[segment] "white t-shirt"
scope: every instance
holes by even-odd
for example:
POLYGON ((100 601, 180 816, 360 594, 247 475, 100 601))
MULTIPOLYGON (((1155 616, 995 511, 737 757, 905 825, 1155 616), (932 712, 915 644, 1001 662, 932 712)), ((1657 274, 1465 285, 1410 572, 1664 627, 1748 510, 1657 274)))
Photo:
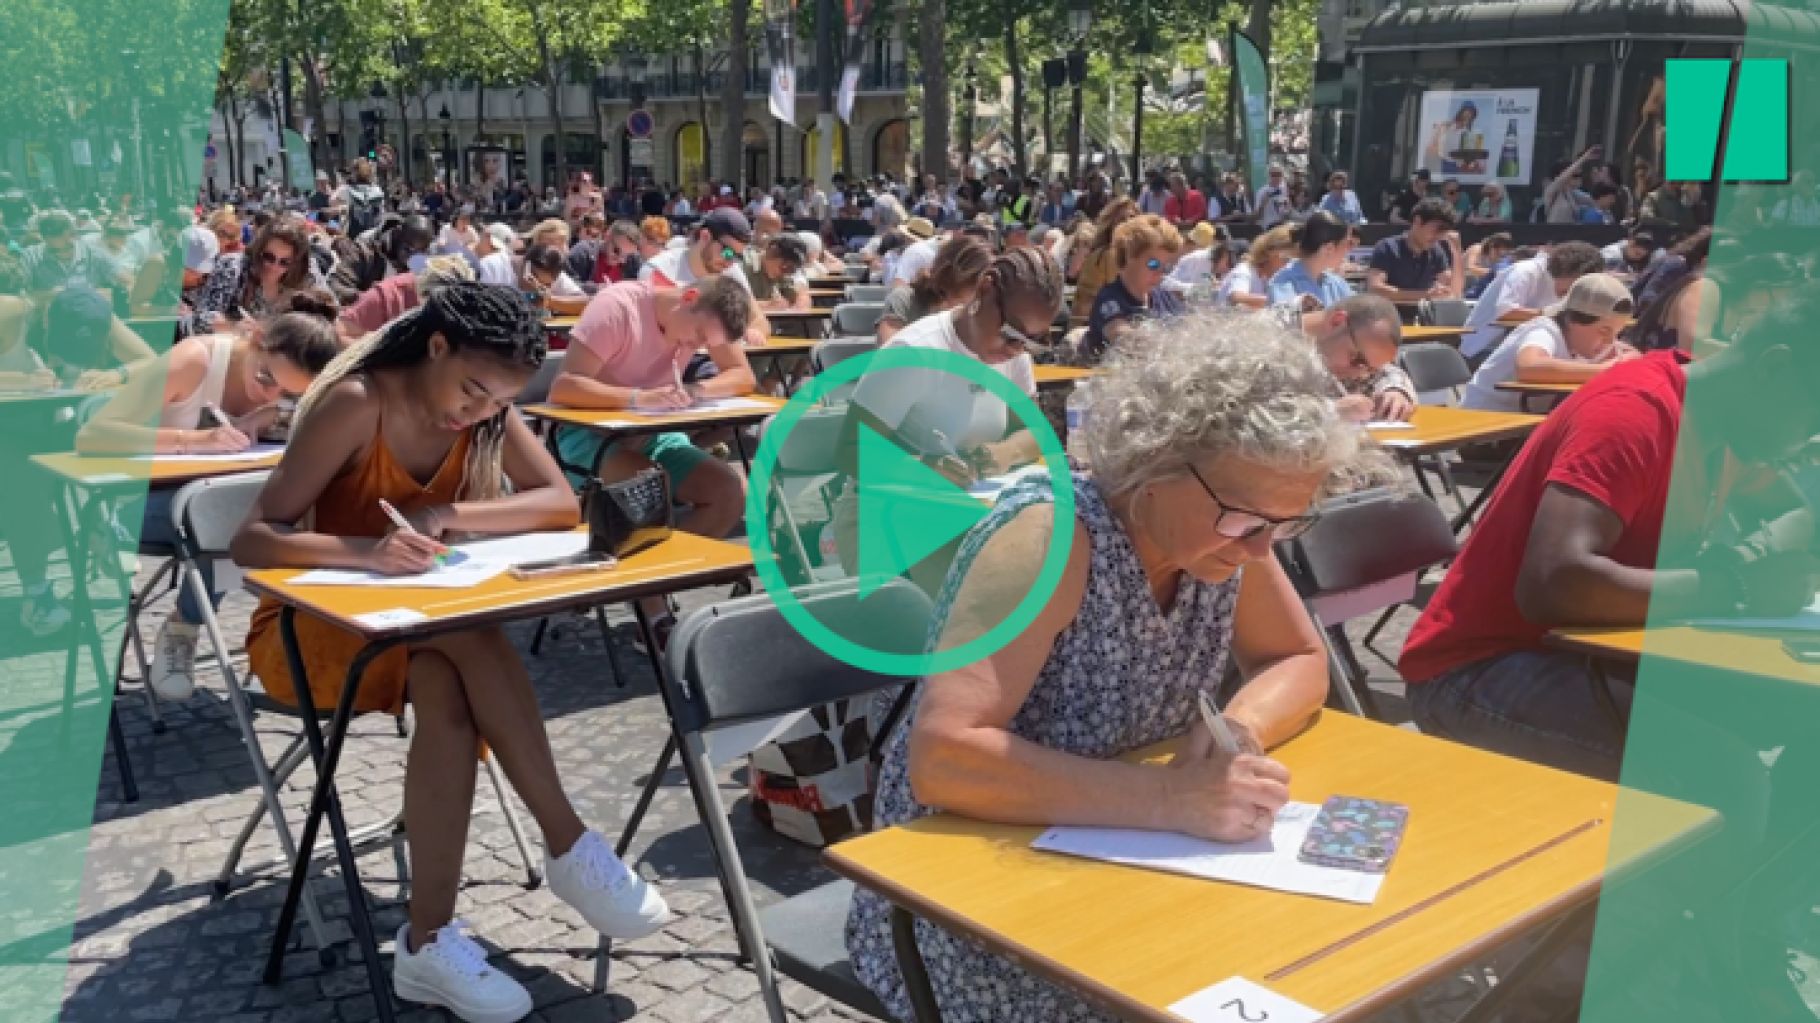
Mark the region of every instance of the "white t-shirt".
POLYGON ((1236 264, 1230 273, 1223 279, 1219 292, 1219 305, 1232 305, 1232 294, 1247 294, 1268 298, 1268 282, 1258 275, 1254 266, 1249 260, 1243 260, 1236 264))
POLYGON ((1523 411, 1522 396, 1518 393, 1498 390, 1497 385, 1517 379, 1519 353, 1526 349, 1540 349, 1552 358, 1579 361, 1569 348, 1560 327, 1552 317, 1538 317, 1514 329, 1480 367, 1465 389, 1461 404, 1463 408, 1514 413, 1523 411))
POLYGON ((1506 328, 1495 326, 1494 321, 1511 310, 1521 308, 1540 310, 1558 301, 1553 279, 1547 272, 1547 254, 1539 254, 1532 259, 1512 265, 1493 279, 1477 302, 1465 325, 1468 331, 1461 343, 1460 352, 1470 358, 1488 349, 1504 335, 1506 328))
POLYGON ((1265 185, 1257 190, 1254 198, 1253 209, 1258 212, 1258 222, 1261 228, 1267 230, 1288 217, 1290 211, 1287 185, 1275 186, 1265 185))
MULTIPOLYGON (((926 454, 942 454, 948 446, 963 451, 1005 438, 1009 419, 1007 406, 995 396, 948 373, 929 369, 901 367, 870 371, 861 378, 851 399, 926 454), (938 432, 948 440, 946 446, 934 436, 938 432)), ((953 310, 918 319, 891 338, 884 348, 916 348, 948 351, 974 361, 980 361, 961 341, 954 327, 953 310)), ((1029 397, 1036 394, 1033 361, 1027 353, 991 367, 1029 397)))
POLYGON ((478 282, 491 285, 516 286, 517 282, 511 253, 501 250, 496 250, 477 260, 476 278, 478 282))
POLYGON ((938 238, 931 238, 914 243, 903 250, 895 265, 883 282, 889 287, 893 287, 900 283, 913 283, 920 274, 932 264, 939 250, 940 244, 938 238))
MULTIPOLYGON (((660 274, 674 286, 685 287, 698 281, 690 259, 690 252, 686 244, 680 247, 670 248, 642 264, 639 280, 652 280, 655 274, 660 274)), ((750 294, 751 288, 741 260, 733 260, 721 274, 736 281, 750 294)))
POLYGON ((1212 281, 1212 262, 1213 250, 1209 248, 1194 250, 1180 258, 1168 279, 1186 290, 1212 281))

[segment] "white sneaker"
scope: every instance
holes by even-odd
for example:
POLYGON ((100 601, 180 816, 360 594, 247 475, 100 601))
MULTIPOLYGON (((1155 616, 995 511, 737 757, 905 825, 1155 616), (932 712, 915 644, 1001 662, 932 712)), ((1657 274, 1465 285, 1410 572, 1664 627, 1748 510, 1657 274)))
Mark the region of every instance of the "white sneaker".
POLYGON ((69 609, 57 599, 49 584, 34 588, 27 588, 20 615, 21 625, 38 638, 44 638, 58 632, 67 625, 71 617, 69 609))
POLYGON ((171 701, 180 701, 189 698, 194 689, 194 665, 199 626, 182 622, 173 617, 167 619, 159 632, 147 682, 160 699, 171 701))
POLYGON ((605 936, 628 941, 653 933, 671 919, 670 910, 657 889, 625 865, 599 833, 588 829, 564 856, 552 860, 546 853, 545 874, 553 894, 578 911, 588 923, 605 936))
POLYGON ((409 923, 403 924, 397 934, 394 955, 393 980, 395 995, 407 1002, 444 1008, 466 1023, 515 1023, 531 1013, 534 1002, 526 989, 512 978, 487 964, 485 951, 467 935, 463 921, 456 920, 435 931, 434 940, 424 942, 414 955, 408 948, 409 923))

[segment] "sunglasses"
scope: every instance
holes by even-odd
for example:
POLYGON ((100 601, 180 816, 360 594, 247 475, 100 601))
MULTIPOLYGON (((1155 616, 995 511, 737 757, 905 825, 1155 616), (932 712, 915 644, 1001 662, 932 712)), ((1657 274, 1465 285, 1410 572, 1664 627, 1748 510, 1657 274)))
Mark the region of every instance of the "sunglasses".
POLYGON ((1167 264, 1162 260, 1155 258, 1150 258, 1145 262, 1145 267, 1152 272, 1170 272, 1174 269, 1173 264, 1167 264))
POLYGON ((1010 323, 1010 316, 1002 293, 998 299, 999 310, 1001 319, 1000 336, 1010 347, 1020 352, 1037 343, 1036 339, 1010 323))
POLYGON ((1191 463, 1188 470, 1216 506, 1218 512, 1214 525, 1215 531, 1225 538, 1243 542, 1252 539, 1268 530, 1274 540, 1290 540, 1305 534, 1318 520, 1319 516, 1314 514, 1281 518, 1274 518, 1246 509, 1225 504, 1191 463))
POLYGON ((261 254, 261 259, 264 264, 268 266, 275 266, 287 269, 293 265, 293 259, 290 257, 280 257, 268 251, 261 254))
POLYGON ((732 262, 740 258, 740 253, 730 246, 722 246, 721 253, 721 258, 726 261, 732 262))

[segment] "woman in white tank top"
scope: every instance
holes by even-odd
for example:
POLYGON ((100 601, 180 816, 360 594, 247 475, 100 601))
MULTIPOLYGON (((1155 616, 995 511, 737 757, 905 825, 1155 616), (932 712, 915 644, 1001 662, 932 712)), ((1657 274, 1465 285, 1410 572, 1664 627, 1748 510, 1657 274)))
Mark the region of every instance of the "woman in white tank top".
MULTIPOLYGON (((293 299, 294 310, 251 323, 240 333, 196 335, 177 342, 165 356, 135 368, 124 387, 77 433, 76 450, 85 455, 153 455, 180 460, 187 456, 245 451, 276 421, 280 400, 299 396, 339 350, 333 303, 305 294, 293 299)), ((163 699, 185 699, 193 689, 195 641, 202 616, 201 596, 187 586, 180 591, 177 610, 161 629, 147 684, 163 699)), ((177 539, 170 512, 174 488, 153 488, 140 509, 120 508, 122 522, 143 515, 142 542, 168 545, 177 539)), ((201 565, 210 603, 218 606, 210 563, 201 565)))

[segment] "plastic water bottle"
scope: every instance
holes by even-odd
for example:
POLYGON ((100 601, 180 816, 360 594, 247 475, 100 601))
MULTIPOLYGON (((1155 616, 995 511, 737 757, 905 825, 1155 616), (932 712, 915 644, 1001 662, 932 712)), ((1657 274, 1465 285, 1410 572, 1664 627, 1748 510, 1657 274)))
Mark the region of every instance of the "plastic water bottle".
POLYGON ((1088 468, 1090 461, 1086 433, 1087 422, 1093 399, 1092 380, 1081 380, 1075 384, 1068 397, 1065 404, 1066 452, 1069 462, 1080 468, 1088 468))

